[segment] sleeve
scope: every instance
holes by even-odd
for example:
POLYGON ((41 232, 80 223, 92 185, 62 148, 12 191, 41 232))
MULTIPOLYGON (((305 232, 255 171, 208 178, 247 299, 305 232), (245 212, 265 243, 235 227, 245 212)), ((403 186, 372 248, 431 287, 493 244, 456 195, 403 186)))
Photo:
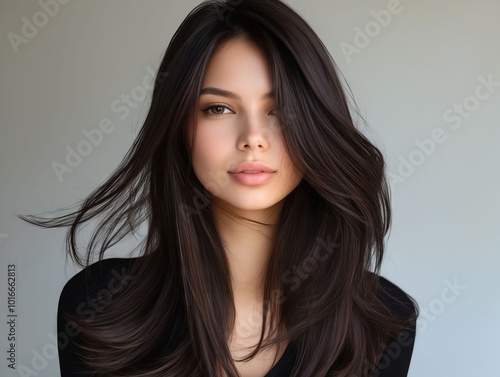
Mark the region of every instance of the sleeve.
POLYGON ((406 377, 408 374, 410 363, 413 351, 416 334, 416 321, 418 314, 418 310, 415 302, 400 288, 383 277, 380 277, 380 284, 383 289, 382 299, 391 311, 398 316, 407 320, 408 328, 402 331, 391 339, 387 344, 378 363, 377 367, 371 377, 406 377))

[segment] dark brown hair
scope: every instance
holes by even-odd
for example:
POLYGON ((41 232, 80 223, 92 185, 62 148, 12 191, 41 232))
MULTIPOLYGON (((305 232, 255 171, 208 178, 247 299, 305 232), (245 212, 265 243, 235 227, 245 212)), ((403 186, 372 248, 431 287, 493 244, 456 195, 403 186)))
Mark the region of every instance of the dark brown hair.
POLYGON ((305 174, 302 181, 285 199, 265 277, 263 323, 277 323, 276 329, 286 327, 286 332, 274 332, 272 339, 262 339, 245 360, 251 359, 261 347, 294 341, 299 347, 293 376, 368 376, 367 365, 375 366, 385 344, 407 325, 393 316, 381 300, 378 276, 384 252, 384 239, 391 222, 390 193, 386 178, 384 156, 355 126, 348 101, 333 60, 315 32, 296 12, 279 0, 256 0, 224 1, 208 0, 192 10, 172 37, 159 68, 149 111, 137 138, 116 171, 69 214, 47 220, 33 215, 19 216, 24 220, 43 227, 71 226, 65 239, 69 255, 81 268, 89 265, 100 242, 99 260, 103 259, 105 251, 147 221, 148 232, 141 249, 140 263, 135 263, 130 273, 135 278, 106 308, 92 319, 77 317, 70 318, 81 330, 79 342, 81 357, 95 372, 108 376, 217 376, 221 367, 229 377, 238 375, 228 348, 226 335, 234 324, 235 315, 228 264, 221 240, 216 230, 210 204, 211 195, 196 178, 191 165, 192 156, 186 138, 186 125, 197 107, 204 71, 218 46, 234 38, 246 38, 259 46, 267 57, 273 80, 280 129, 293 164, 305 174), (76 230, 84 223, 102 214, 107 214, 94 230, 83 260, 76 246, 76 230), (173 320, 180 335, 163 345, 173 320))

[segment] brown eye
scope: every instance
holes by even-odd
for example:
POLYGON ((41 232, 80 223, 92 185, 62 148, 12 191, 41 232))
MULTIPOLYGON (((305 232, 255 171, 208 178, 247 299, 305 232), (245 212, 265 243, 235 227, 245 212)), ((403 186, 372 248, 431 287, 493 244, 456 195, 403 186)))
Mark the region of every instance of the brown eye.
POLYGON ((224 109, 229 109, 228 107, 221 105, 212 105, 201 111, 209 115, 216 116, 223 115, 224 113, 224 109), (216 111, 209 111, 213 109, 216 111))

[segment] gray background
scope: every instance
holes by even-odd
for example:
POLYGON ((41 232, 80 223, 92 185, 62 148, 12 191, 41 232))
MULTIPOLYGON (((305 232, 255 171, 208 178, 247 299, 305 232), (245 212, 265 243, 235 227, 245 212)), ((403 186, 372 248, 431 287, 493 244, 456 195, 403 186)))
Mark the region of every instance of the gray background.
MULTIPOLYGON (((391 176, 401 176, 392 184, 394 217, 382 274, 414 296, 422 308, 418 335, 409 376, 497 376, 499 371, 500 305, 498 298, 500 246, 499 113, 500 86, 491 86, 491 92, 477 88, 483 78, 500 82, 499 18, 500 2, 493 0, 348 1, 288 0, 319 34, 345 76, 371 129, 369 135, 385 154, 391 176), (425 155, 418 143, 433 136, 437 139, 425 155), (468 113, 450 119, 455 104, 462 104, 468 113), (355 40, 360 29, 372 35, 368 41, 355 40), (356 53, 346 54, 347 45, 357 47, 356 53), (392 14, 383 24, 378 15, 392 14), (411 169, 401 161, 411 161, 411 169)), ((20 375, 20 367, 30 368, 40 376, 59 376, 55 345, 57 300, 63 285, 78 269, 64 262, 64 229, 43 230, 14 218, 15 212, 38 213, 64 207, 84 197, 113 171, 131 145, 148 110, 151 92, 145 90, 142 83, 157 67, 173 33, 190 10, 201 1, 72 1, 46 12, 41 5, 53 1, 2 1, 0 7, 0 173, 1 185, 0 208, 0 327, 1 375, 6 376, 20 375), (7 368, 7 263, 17 264, 17 372, 7 368), (85 135, 109 117, 114 126, 69 172, 57 177, 52 164, 64 163, 68 150, 85 145, 85 135), (11 41, 13 33, 21 37, 26 20, 40 24, 16 49, 11 41), (117 109, 123 93, 136 96, 133 104, 117 109)), ((110 250, 109 256, 125 256, 135 240, 128 240, 110 250)))

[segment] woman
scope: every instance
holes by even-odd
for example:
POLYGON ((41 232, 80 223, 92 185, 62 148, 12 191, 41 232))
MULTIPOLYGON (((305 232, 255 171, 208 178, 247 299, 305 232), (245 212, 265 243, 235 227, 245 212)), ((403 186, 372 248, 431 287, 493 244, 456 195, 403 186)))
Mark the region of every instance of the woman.
POLYGON ((173 36, 159 68, 148 116, 133 146, 116 172, 70 214, 46 220, 29 215, 22 219, 44 227, 71 226, 66 239, 70 257, 84 269, 69 280, 61 293, 58 310, 59 356, 62 376, 347 376, 407 376, 415 335, 416 303, 398 287, 379 275, 384 251, 384 237, 391 223, 390 199, 381 152, 354 127, 345 93, 328 52, 310 26, 288 6, 278 0, 212 1, 205 1, 190 13, 173 36), (132 232, 146 219, 149 230, 139 257, 103 259, 105 250, 132 232), (81 224, 103 213, 108 213, 94 232, 83 261, 76 247, 76 231, 81 224), (91 262, 98 241, 102 242, 98 262, 91 262))

